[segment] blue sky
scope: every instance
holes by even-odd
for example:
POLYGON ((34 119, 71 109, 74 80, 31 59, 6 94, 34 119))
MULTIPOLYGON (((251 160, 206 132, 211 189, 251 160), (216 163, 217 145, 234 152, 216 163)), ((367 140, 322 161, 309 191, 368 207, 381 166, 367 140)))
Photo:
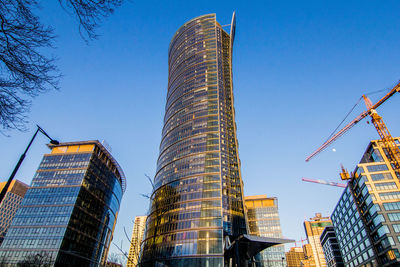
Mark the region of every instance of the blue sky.
MULTIPOLYGON (((63 75, 60 91, 54 91, 35 98, 30 115, 29 132, 9 132, 10 137, 0 136, 0 180, 7 179, 38 123, 53 137, 61 141, 104 140, 112 147, 112 153, 125 171, 128 186, 122 202, 113 240, 128 250, 128 243, 123 234, 123 226, 131 233, 134 216, 145 214, 149 202, 139 194, 151 192, 151 187, 144 175, 154 176, 163 120, 168 76, 167 55, 169 42, 176 30, 189 19, 208 13, 217 13, 217 19, 222 25, 230 23, 232 12, 237 12, 237 24, 233 63, 235 105, 240 155, 245 195, 265 194, 278 197, 283 236, 298 240, 305 237, 302 221, 318 212, 330 215, 343 189, 301 182, 301 177, 339 181, 340 163, 352 171, 370 140, 379 138, 374 128, 364 120, 324 152, 307 164, 304 159, 324 141, 362 94, 391 87, 400 79, 400 43, 398 10, 400 5, 399 1, 255 1, 249 2, 239 1, 127 1, 99 28, 100 39, 86 45, 79 35, 76 22, 59 8, 56 1, 46 1, 39 13, 45 22, 54 26, 58 37, 55 50, 49 51, 59 58, 58 65, 63 75)), ((48 152, 45 136, 38 137, 16 177, 29 184, 43 155, 48 152)), ((395 95, 378 109, 393 136, 400 136, 400 124, 398 118, 400 95, 395 95)), ((354 118, 366 108, 362 102, 349 118, 354 118)), ((371 95, 373 103, 384 94, 371 95)))

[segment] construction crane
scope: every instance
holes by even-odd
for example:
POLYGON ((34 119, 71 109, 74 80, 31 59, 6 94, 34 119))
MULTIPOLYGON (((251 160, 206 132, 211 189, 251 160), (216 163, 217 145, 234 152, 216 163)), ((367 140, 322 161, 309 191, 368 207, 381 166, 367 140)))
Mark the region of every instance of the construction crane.
POLYGON ((318 180, 306 178, 302 178, 302 181, 316 183, 332 186, 341 187, 341 188, 345 188, 347 185, 345 184, 333 182, 329 182, 324 180, 318 180))
POLYGON ((295 241, 295 247, 297 247, 297 243, 300 242, 301 242, 301 246, 303 247, 305 241, 306 242, 308 243, 308 239, 301 239, 297 241, 295 241))
POLYGON ((389 157, 392 162, 395 171, 400 178, 400 149, 396 144, 392 136, 384 123, 381 116, 377 115, 376 109, 397 92, 400 92, 400 81, 396 86, 391 89, 389 93, 388 93, 375 104, 372 104, 371 100, 365 95, 362 96, 367 107, 367 110, 363 112, 352 121, 330 138, 324 143, 308 157, 306 158, 306 162, 321 152, 337 139, 359 122, 366 117, 370 116, 373 124, 378 132, 382 142, 387 151, 389 157))

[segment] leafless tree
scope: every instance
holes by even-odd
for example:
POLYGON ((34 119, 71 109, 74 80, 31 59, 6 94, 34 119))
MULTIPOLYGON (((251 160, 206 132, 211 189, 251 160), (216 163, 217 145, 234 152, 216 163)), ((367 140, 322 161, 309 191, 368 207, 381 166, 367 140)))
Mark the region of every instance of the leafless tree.
MULTIPOLYGON (((113 242, 114 245, 121 253, 126 259, 127 263, 136 264, 139 262, 140 254, 140 249, 137 249, 137 242, 133 242, 132 238, 130 237, 129 236, 127 232, 125 227, 123 227, 125 237, 128 241, 130 245, 130 251, 132 245, 132 249, 133 253, 129 253, 123 250, 122 241, 121 239, 121 245, 116 244, 118 243, 113 242)), ((152 187, 152 191, 153 193, 155 187, 153 182, 149 175, 145 174, 144 174, 150 183, 152 187)), ((152 201, 151 194, 142 194, 144 193, 140 194, 140 195, 152 201)), ((144 237, 143 235, 142 240, 144 237)), ((141 245, 140 243, 139 246, 141 245)))
POLYGON ((99 26, 103 18, 107 17, 114 12, 115 8, 122 4, 123 0, 82 0, 78 1, 74 0, 58 0, 62 7, 69 13, 74 15, 77 19, 79 23, 79 29, 81 36, 86 40, 91 39, 95 39, 99 36, 96 34, 96 30, 99 26))
POLYGON ((120 254, 113 252, 109 253, 109 254, 107 258, 107 262, 119 264, 123 264, 123 261, 120 254))
POLYGON ((22 261, 18 262, 17 266, 20 267, 33 267, 31 266, 38 267, 50 267, 53 263, 51 259, 51 256, 46 252, 42 251, 41 253, 27 255, 22 261))
MULTIPOLYGON (((35 13, 40 7, 36 0, 0 0, 0 120, 1 132, 12 129, 25 130, 26 115, 29 110, 32 98, 46 91, 59 88, 60 73, 55 63, 55 57, 50 55, 48 48, 54 48, 55 35, 51 26, 43 24, 35 13)), ((114 9, 122 4, 122 0, 58 0, 61 7, 71 15, 77 18, 78 22, 80 35, 87 42, 98 37, 96 30, 103 19, 113 13, 114 9)))

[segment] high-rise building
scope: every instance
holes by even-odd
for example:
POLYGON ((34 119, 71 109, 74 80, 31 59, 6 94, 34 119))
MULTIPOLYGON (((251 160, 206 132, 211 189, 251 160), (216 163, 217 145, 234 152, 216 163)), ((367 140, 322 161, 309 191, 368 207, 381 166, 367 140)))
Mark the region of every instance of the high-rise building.
MULTIPOLYGON (((224 262, 224 243, 228 244, 242 234, 247 233, 243 196, 243 185, 241 175, 236 134, 235 113, 233 105, 232 68, 232 51, 235 29, 235 21, 233 17, 229 34, 217 21, 214 13, 192 19, 179 28, 173 37, 169 47, 169 66, 168 89, 160 150, 155 177, 150 212, 147 221, 141 264, 145 266, 163 265, 174 266, 222 266, 224 262)), ((225 263, 235 261, 235 257, 229 259, 226 252, 225 263)))
MULTIPOLYGON (((24 183, 14 179, 11 183, 6 193, 4 198, 0 204, 0 246, 1 244, 14 216, 17 211, 29 186, 24 183)), ((6 183, 5 181, 0 184, 0 191, 2 190, 6 183)))
POLYGON ((313 253, 312 257, 315 262, 316 267, 327 267, 326 262, 323 250, 321 244, 320 240, 320 236, 326 226, 332 226, 332 222, 329 217, 322 217, 321 213, 316 213, 314 218, 310 218, 310 220, 304 222, 304 226, 307 237, 308 242, 311 246, 313 253))
POLYGON ((111 242, 122 195, 126 185, 124 173, 118 164, 106 148, 99 141, 85 141, 81 142, 60 143, 59 145, 49 144, 51 154, 45 154, 28 190, 0 248, 0 262, 13 266, 19 263, 29 265, 34 258, 46 259, 46 266, 96 266, 105 264, 109 247, 111 242))
POLYGON ((321 245, 322 245, 326 261, 328 267, 344 267, 344 265, 340 249, 333 226, 326 226, 320 237, 321 245))
MULTIPOLYGON (((335 228, 335 232, 339 243, 345 265, 350 267, 359 266, 399 266, 400 264, 400 185, 399 180, 387 155, 385 145, 379 140, 372 140, 368 146, 360 162, 350 176, 349 182, 332 214, 332 220, 335 228)), ((394 138, 398 147, 400 143, 400 138, 394 138)))
MULTIPOLYGON (((349 187, 347 187, 341 196, 331 216, 335 231, 339 244, 345 266, 352 266, 352 267, 362 265, 370 267, 378 266, 375 253, 371 242, 367 235, 367 230, 361 216, 357 209, 357 207, 349 187)), ((368 207, 371 204, 372 200, 368 203, 368 207)))
MULTIPOLYGON (((250 233, 252 235, 268 237, 282 238, 282 234, 278 209, 278 201, 276 197, 267 197, 267 195, 258 195, 254 196, 245 196, 245 203, 247 210, 247 215, 250 233)), ((262 251, 259 256, 260 266, 273 267, 279 267, 286 266, 284 245, 277 245, 262 251)))
POLYGON ((142 242, 145 228, 146 220, 147 216, 136 216, 134 222, 134 224, 131 238, 131 242, 128 257, 127 263, 127 267, 136 267, 138 264, 139 257, 140 253, 141 243, 142 242))

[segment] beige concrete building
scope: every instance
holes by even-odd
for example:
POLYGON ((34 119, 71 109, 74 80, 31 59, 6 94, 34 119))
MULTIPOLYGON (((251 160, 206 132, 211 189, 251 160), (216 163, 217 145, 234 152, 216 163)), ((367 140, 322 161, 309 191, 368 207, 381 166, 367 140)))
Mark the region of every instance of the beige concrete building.
POLYGON ((136 216, 135 219, 132 234, 131 240, 131 244, 128 257, 127 266, 128 267, 135 267, 137 266, 140 253, 141 245, 145 228, 146 220, 147 216, 136 216))
POLYGON ((310 244, 312 251, 312 257, 315 262, 315 267, 325 267, 327 266, 323 250, 320 241, 320 237, 323 231, 326 226, 332 226, 332 222, 329 217, 322 217, 321 213, 316 213, 314 218, 310 218, 310 220, 304 222, 305 231, 307 236, 308 242, 310 244))
MULTIPOLYGON (((17 180, 13 180, 10 185, 6 194, 3 200, 0 204, 0 244, 1 244, 14 216, 18 209, 21 203, 28 188, 26 184, 17 180)), ((0 184, 0 191, 2 190, 6 183, 5 181, 0 184)))

